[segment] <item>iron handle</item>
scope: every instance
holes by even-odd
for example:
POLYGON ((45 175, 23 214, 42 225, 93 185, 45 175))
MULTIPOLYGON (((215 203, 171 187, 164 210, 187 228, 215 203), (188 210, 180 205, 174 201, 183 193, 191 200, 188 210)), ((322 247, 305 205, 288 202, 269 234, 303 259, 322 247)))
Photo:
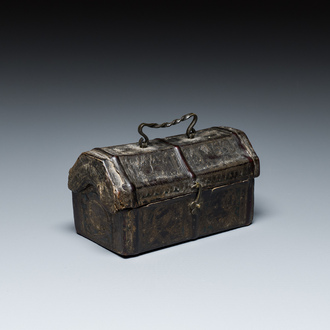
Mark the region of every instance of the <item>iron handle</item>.
POLYGON ((188 138, 193 138, 195 133, 195 129, 193 128, 196 123, 198 118, 196 114, 192 113, 190 113, 183 116, 179 119, 176 119, 171 122, 166 122, 161 124, 153 123, 141 123, 138 127, 138 131, 141 136, 142 134, 142 136, 139 141, 139 144, 141 148, 145 148, 148 146, 149 140, 149 139, 145 133, 143 133, 142 128, 146 126, 152 128, 160 128, 169 127, 173 125, 175 125, 192 117, 194 118, 186 130, 186 134, 188 138))

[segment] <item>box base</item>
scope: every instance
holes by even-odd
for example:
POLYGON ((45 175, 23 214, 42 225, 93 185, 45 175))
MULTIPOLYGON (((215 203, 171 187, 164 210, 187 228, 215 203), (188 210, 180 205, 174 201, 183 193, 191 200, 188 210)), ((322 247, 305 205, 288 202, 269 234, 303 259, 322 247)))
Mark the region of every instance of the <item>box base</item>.
POLYGON ((190 205, 196 198, 195 193, 151 204, 133 209, 128 209, 111 214, 101 205, 98 195, 92 186, 79 193, 73 193, 74 218, 77 233, 85 237, 107 249, 123 257, 135 256, 178 244, 251 224, 253 219, 254 193, 254 179, 249 179, 244 181, 225 186, 202 191, 200 202, 201 206, 193 215, 190 209, 190 205))

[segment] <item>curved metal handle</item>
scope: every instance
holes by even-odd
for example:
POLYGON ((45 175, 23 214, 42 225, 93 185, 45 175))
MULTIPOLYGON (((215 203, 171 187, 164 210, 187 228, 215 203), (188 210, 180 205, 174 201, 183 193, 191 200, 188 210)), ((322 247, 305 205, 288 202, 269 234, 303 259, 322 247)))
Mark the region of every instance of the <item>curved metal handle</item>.
POLYGON ((149 140, 149 139, 146 134, 144 134, 142 130, 144 126, 146 126, 152 128, 158 128, 169 127, 173 125, 175 125, 190 118, 191 117, 193 117, 193 119, 186 131, 186 134, 188 138, 193 138, 195 133, 195 129, 193 128, 196 123, 198 118, 196 114, 192 113, 190 113, 183 116, 179 119, 176 119, 171 122, 166 122, 161 124, 153 123, 141 123, 138 128, 139 135, 143 135, 142 136, 139 141, 139 144, 141 148, 145 148, 148 146, 149 140))

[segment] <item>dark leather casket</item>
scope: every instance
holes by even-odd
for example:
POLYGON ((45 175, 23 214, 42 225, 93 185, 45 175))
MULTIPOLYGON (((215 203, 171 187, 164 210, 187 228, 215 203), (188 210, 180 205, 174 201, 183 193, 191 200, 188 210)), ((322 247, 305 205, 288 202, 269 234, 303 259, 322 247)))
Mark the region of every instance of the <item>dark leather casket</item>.
POLYGON ((259 160, 245 133, 237 129, 226 127, 213 127, 196 131, 193 127, 197 120, 196 114, 187 114, 179 119, 163 124, 141 124, 138 129, 143 138, 137 143, 128 144, 94 149, 81 154, 69 173, 69 187, 73 195, 74 220, 77 233, 122 256, 131 256, 235 228, 251 224, 253 216, 254 198, 254 178, 259 175, 259 160), (185 134, 159 139, 149 140, 142 130, 144 126, 155 127, 168 127, 190 118, 194 118, 185 134))

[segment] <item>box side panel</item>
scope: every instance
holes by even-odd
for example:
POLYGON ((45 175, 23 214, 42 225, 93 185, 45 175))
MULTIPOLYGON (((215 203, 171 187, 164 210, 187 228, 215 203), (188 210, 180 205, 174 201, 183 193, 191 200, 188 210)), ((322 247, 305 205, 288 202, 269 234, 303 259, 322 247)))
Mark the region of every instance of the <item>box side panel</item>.
POLYGON ((253 178, 249 180, 248 194, 247 199, 247 221, 246 225, 248 225, 252 223, 254 215, 254 187, 255 179, 253 178))
POLYGON ((82 192, 76 193, 72 193, 73 198, 74 220, 77 233, 108 249, 122 255, 124 249, 123 238, 123 223, 118 215, 109 213, 100 202, 99 196, 94 190, 92 185, 82 192))
POLYGON ((207 190, 202 193, 201 203, 201 207, 198 211, 198 236, 200 237, 251 224, 253 216, 253 199, 254 179, 250 179, 245 181, 226 186, 207 190))

